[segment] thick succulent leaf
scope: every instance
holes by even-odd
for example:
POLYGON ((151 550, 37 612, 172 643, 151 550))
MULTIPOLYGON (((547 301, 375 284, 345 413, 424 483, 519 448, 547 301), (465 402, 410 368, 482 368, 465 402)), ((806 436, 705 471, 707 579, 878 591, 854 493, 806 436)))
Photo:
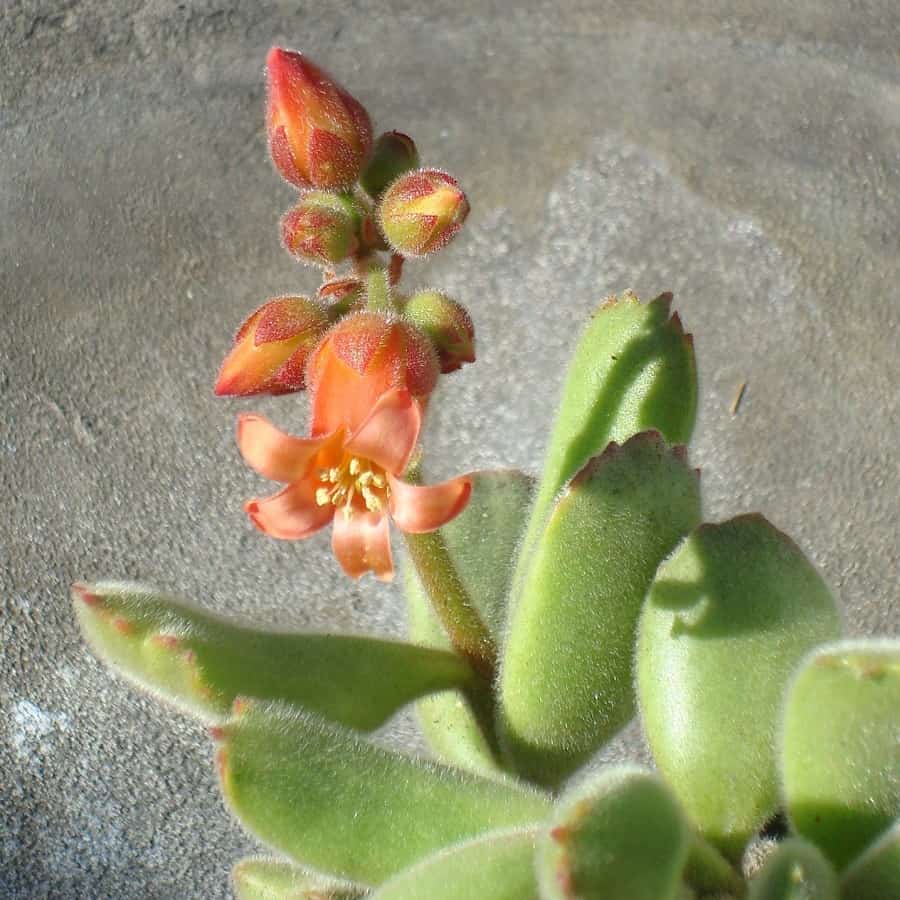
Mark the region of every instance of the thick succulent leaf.
POLYGON ((286 861, 269 857, 250 857, 235 865, 232 874, 236 900, 358 900, 366 895, 367 887, 315 873, 286 861))
POLYGON ((783 842, 766 861, 762 869, 751 882, 748 900, 838 900, 839 895, 837 875, 829 862, 815 846, 801 839, 792 838, 783 842))
POLYGON ((785 685, 801 659, 813 646, 838 636, 841 625, 835 603, 823 580, 795 544, 759 515, 751 515, 697 528, 657 573, 639 623, 637 662, 638 695, 647 739, 660 770, 704 835, 732 858, 739 856, 748 838, 775 812, 779 802, 775 744, 785 685))
MULTIPOLYGON (((467 590, 495 642, 500 643, 506 615, 506 602, 514 557, 532 497, 533 478, 515 470, 480 471, 474 475, 472 495, 466 509, 442 530, 448 549, 467 590)), ((465 698, 458 690, 428 696, 417 704, 421 727, 431 747, 440 758, 475 771, 494 772, 498 770, 492 753, 465 698)), ((442 649, 450 649, 450 644, 412 565, 406 560, 405 584, 409 610, 410 636, 415 642, 442 649)))
POLYGON ((687 445, 693 432, 697 403, 697 378, 692 336, 684 333, 678 314, 670 316, 671 294, 664 294, 643 305, 628 291, 620 298, 609 298, 592 317, 572 356, 534 505, 513 581, 513 604, 517 603, 527 564, 559 493, 584 465, 613 441, 621 444, 637 433, 656 430, 670 443, 687 445))
POLYGON ((516 608, 512 610, 500 680, 500 705, 504 742, 518 769, 534 780, 555 784, 568 775, 633 717, 635 704, 632 678, 636 625, 644 599, 659 564, 700 521, 700 495, 698 474, 687 465, 683 448, 669 449, 656 431, 634 436, 623 445, 612 444, 583 468, 559 500, 536 547, 516 608))
POLYGON ((485 834, 474 839, 442 850, 426 858, 385 883, 371 895, 373 900, 459 900, 466 898, 481 900, 539 900, 533 861, 537 829, 516 829, 485 834))
POLYGON ((137 585, 106 582, 76 586, 72 593, 83 632, 97 655, 139 684, 207 720, 219 720, 228 714, 236 695, 289 701, 349 727, 365 730, 376 728, 405 704, 428 693, 471 683, 472 672, 456 654, 402 643, 355 636, 266 632, 242 626, 137 585))
POLYGON ((492 829, 529 824, 546 818, 550 805, 549 797, 509 779, 491 779, 386 750, 304 712, 284 704, 238 701, 234 718, 215 732, 221 742, 218 760, 222 788, 229 805, 244 824, 262 840, 303 865, 375 886, 423 857, 449 845, 492 829))
POLYGON ((900 898, 900 819, 892 828, 886 832, 846 869, 841 881, 841 900, 886 900, 886 898, 900 898))
POLYGON ((900 817, 900 640, 853 640, 818 649, 807 658, 788 691, 782 738, 782 777, 789 818, 797 831, 818 845, 840 870, 900 817))
POLYGON ((544 900, 674 900, 682 896, 681 874, 689 853, 690 830, 676 799, 659 777, 638 767, 628 765, 611 768, 565 792, 560 800, 550 828, 540 835, 536 856, 538 878, 544 900))

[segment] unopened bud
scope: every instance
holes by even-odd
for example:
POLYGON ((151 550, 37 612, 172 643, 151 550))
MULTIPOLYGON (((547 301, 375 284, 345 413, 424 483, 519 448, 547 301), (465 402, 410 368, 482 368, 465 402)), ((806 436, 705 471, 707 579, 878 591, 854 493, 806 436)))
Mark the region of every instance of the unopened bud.
POLYGON ((395 315, 363 311, 350 314, 338 322, 324 338, 310 357, 307 376, 312 398, 312 425, 314 434, 328 433, 342 426, 353 430, 363 422, 381 395, 392 389, 405 388, 415 397, 423 399, 435 388, 440 368, 435 351, 426 335, 413 325, 395 315))
POLYGON ((334 278, 323 283, 319 288, 317 294, 318 299, 326 305, 327 313, 331 322, 335 322, 350 312, 365 307, 365 291, 364 284, 357 278, 352 276, 343 278, 334 278))
POLYGON ((377 199, 393 181, 402 175, 419 167, 418 151, 413 141, 409 136, 397 131, 391 131, 380 135, 375 142, 371 159, 360 179, 361 185, 371 197, 377 199))
POLYGON ((346 304, 351 306, 357 301, 362 299, 364 286, 358 277, 352 277, 334 278, 324 282, 317 291, 317 297, 328 305, 330 311, 332 307, 346 304))
POLYGON ((421 291, 410 297, 404 308, 404 316, 411 321, 428 336, 437 352, 443 374, 455 371, 464 364, 475 362, 474 327, 468 311, 458 302, 437 291, 421 291))
POLYGON ((387 190, 379 206, 379 221, 382 231, 392 248, 405 256, 423 256, 445 246, 459 230, 469 211, 468 202, 457 181, 447 174, 434 169, 421 169, 399 177, 387 190))
POLYGON ((325 266, 340 263, 357 250, 359 244, 358 233, 361 222, 362 212, 351 197, 323 191, 312 191, 303 195, 297 205, 282 217, 281 224, 283 245, 293 255, 303 261, 325 266))
POLYGON ((335 188, 348 187, 355 182, 371 151, 372 131, 368 113, 357 101, 321 69, 300 53, 272 47, 267 58, 268 85, 267 124, 270 151, 276 166, 285 179, 299 187, 335 188))
POLYGON ((324 305, 305 297, 280 297, 269 301, 251 314, 242 325, 235 336, 233 347, 222 365, 215 387, 215 394, 241 396, 257 394, 281 394, 302 390, 306 387, 305 374, 308 357, 331 323, 324 305))

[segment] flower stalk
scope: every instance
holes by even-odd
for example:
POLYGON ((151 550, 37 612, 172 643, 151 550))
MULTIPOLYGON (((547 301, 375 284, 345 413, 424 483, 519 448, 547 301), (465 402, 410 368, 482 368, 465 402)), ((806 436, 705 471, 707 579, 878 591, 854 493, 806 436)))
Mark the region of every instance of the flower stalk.
POLYGON ((442 624, 454 649, 467 660, 480 677, 489 685, 493 683, 497 664, 497 648, 485 625, 471 600, 447 548, 446 542, 439 531, 405 535, 406 543, 412 562, 431 602, 433 610, 442 624))

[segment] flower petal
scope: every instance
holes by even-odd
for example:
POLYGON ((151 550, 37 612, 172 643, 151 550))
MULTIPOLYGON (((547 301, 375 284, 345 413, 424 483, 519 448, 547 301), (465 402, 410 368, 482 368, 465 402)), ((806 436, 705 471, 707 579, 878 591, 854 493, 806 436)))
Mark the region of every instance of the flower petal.
POLYGON ((412 485, 389 475, 388 480, 391 492, 390 503, 391 514, 396 524, 402 531, 415 534, 433 531, 447 523, 462 511, 468 502, 472 487, 472 479, 468 476, 462 476, 436 485, 422 486, 412 485))
POLYGON ((394 387, 394 371, 386 367, 377 368, 367 375, 361 375, 333 352, 326 339, 310 359, 307 371, 307 384, 311 393, 311 434, 318 435, 333 431, 342 426, 352 430, 358 429, 382 394, 394 387))
POLYGON ((334 515, 332 548, 344 572, 352 578, 358 578, 370 570, 382 581, 391 581, 394 573, 391 551, 388 519, 385 514, 354 510, 349 519, 340 508, 334 515))
POLYGON ((303 479, 289 485, 274 495, 263 499, 255 499, 247 502, 244 507, 256 527, 272 537, 288 540, 304 539, 325 526, 334 515, 334 507, 330 504, 319 506, 315 498, 317 483, 312 479, 303 479))
POLYGON ((345 445, 346 452, 358 457, 370 460, 390 474, 402 474, 416 445, 421 424, 421 414, 418 404, 406 389, 391 390, 382 395, 366 419, 345 445))
POLYGON ((237 441, 240 452, 248 464, 265 477, 275 481, 290 482, 298 480, 305 474, 314 458, 333 436, 308 439, 297 438, 283 432, 262 416, 254 414, 243 414, 238 417, 237 441))

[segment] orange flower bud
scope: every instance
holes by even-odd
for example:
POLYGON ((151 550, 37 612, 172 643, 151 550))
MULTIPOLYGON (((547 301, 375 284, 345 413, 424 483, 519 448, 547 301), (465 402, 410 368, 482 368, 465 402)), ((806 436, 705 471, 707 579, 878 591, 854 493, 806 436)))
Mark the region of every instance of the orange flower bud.
POLYGON ((392 248, 405 256, 423 256, 445 246, 461 227, 469 211, 468 202, 457 181, 447 174, 434 169, 421 169, 399 177, 386 191, 379 206, 379 221, 382 231, 392 248))
POLYGON ((419 167, 419 157, 415 144, 409 136, 397 131, 391 131, 383 134, 376 139, 371 159, 360 180, 361 185, 372 198, 378 198, 390 184, 403 174, 419 167))
POLYGON ((474 328, 469 312, 458 302, 437 291, 421 291, 413 295, 404 306, 404 316, 411 321, 428 336, 437 352, 441 367, 441 372, 445 374, 459 369, 463 364, 475 361, 474 328))
POLYGON ((305 376, 306 364, 310 353, 330 325, 329 318, 324 305, 304 297, 280 297, 269 301, 252 313, 245 321, 236 334, 233 347, 223 363, 215 387, 215 394, 242 396, 257 394, 281 394, 302 390, 306 387, 305 376))
POLYGON ((322 70, 301 54, 275 47, 270 50, 267 60, 268 84, 267 127, 271 155, 276 166, 285 179, 299 187, 337 188, 350 186, 357 178, 372 148, 372 129, 368 113, 357 101, 322 70))
POLYGON ((312 191, 302 196, 298 204, 282 217, 281 223, 283 244, 288 251, 300 260, 326 266, 342 262, 359 247, 358 233, 361 223, 362 211, 351 197, 323 191, 312 191))
POLYGON ((352 430, 359 427, 381 396, 391 389, 404 389, 421 401, 435 388, 440 368, 435 351, 426 335, 410 323, 392 315, 363 311, 348 315, 332 328, 310 356, 306 377, 312 396, 312 432, 314 436, 329 433, 343 426, 352 430))

